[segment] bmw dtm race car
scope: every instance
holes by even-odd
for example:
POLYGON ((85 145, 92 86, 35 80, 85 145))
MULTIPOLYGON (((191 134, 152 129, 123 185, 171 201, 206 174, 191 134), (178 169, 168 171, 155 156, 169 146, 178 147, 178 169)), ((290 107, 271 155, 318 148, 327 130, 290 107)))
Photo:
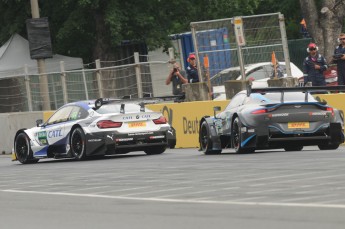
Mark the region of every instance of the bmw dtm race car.
POLYGON ((250 153, 260 149, 277 149, 282 148, 288 151, 298 151, 302 150, 304 146, 317 145, 320 150, 333 149, 337 149, 340 144, 344 142, 344 117, 343 112, 315 99, 310 93, 323 93, 326 91, 334 91, 345 90, 345 86, 335 86, 331 87, 306 87, 284 88, 258 88, 240 92, 233 97, 224 111, 216 114, 220 107, 214 107, 215 114, 213 117, 205 116, 200 120, 199 136, 200 150, 207 154, 219 154, 225 148, 234 148, 236 153, 250 153))
POLYGON ((168 123, 164 116, 159 112, 154 112, 145 108, 145 103, 142 101, 135 102, 131 101, 104 99, 99 99, 95 101, 83 101, 66 104, 56 111, 44 124, 42 120, 36 120, 37 126, 29 129, 24 129, 18 130, 15 136, 13 158, 23 163, 34 163, 43 158, 73 158, 77 160, 82 160, 89 156, 107 155, 114 154, 121 154, 133 151, 143 151, 149 155, 163 153, 169 144, 176 142, 174 129, 168 123))

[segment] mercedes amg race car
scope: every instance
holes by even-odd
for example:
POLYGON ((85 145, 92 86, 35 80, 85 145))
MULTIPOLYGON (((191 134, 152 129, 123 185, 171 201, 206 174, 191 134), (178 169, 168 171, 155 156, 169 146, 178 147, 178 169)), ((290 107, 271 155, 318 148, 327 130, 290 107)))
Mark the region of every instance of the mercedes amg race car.
POLYGON ((143 151, 149 155, 163 153, 169 144, 176 143, 176 139, 174 130, 167 122, 164 116, 159 112, 154 112, 145 108, 145 103, 142 101, 135 102, 131 101, 104 99, 99 99, 95 101, 85 101, 70 103, 63 106, 54 113, 44 124, 42 120, 36 120, 37 126, 29 129, 22 129, 16 132, 14 143, 14 150, 13 154, 14 160, 18 160, 22 163, 34 163, 43 158, 73 158, 77 160, 85 159, 88 156, 92 156, 127 153, 133 151, 143 151))
POLYGON ((288 151, 298 151, 302 150, 304 146, 317 145, 321 150, 332 149, 337 149, 340 144, 344 142, 344 117, 343 112, 327 105, 326 103, 317 101, 310 93, 323 93, 327 90, 344 90, 345 86, 336 86, 332 87, 306 87, 284 88, 258 88, 240 92, 233 97, 225 110, 219 113, 220 107, 214 107, 214 117, 205 116, 200 120, 199 135, 200 150, 207 154, 219 154, 225 148, 234 148, 236 153, 250 153, 262 149, 277 149, 282 148, 288 151))

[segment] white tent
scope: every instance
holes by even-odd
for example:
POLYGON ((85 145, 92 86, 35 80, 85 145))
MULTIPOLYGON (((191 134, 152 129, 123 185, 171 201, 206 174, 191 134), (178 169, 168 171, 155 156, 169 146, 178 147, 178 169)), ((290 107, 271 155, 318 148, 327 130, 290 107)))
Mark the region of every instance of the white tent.
MULTIPOLYGON (((0 49, 0 78, 7 78, 13 76, 18 76, 25 75, 25 66, 27 66, 27 70, 29 75, 38 74, 37 61, 30 58, 29 42, 18 34, 14 34, 0 49)), ((81 58, 70 57, 56 54, 51 58, 45 59, 46 73, 55 72, 61 72, 60 67, 60 62, 63 61, 64 65, 65 71, 79 69, 83 69, 83 63, 81 58)))

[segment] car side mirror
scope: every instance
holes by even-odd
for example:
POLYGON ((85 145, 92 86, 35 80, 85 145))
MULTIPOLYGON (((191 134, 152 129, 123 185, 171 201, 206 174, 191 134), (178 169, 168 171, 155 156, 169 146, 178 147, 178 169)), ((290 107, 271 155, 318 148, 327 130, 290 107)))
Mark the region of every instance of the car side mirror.
POLYGON ((38 127, 42 125, 43 124, 43 120, 42 119, 38 119, 37 121, 36 119, 36 126, 38 127))
POLYGON ((216 112, 221 110, 221 107, 220 106, 216 106, 214 107, 213 108, 214 114, 214 118, 216 116, 216 112))

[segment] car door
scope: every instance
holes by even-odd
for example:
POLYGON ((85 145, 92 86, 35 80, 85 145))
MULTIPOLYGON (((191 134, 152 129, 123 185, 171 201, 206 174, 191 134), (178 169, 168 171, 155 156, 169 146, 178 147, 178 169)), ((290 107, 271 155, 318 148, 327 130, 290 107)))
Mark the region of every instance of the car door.
POLYGON ((245 93, 240 93, 236 95, 232 98, 232 99, 228 106, 226 107, 224 111, 217 116, 218 117, 222 120, 222 124, 223 134, 226 135, 230 135, 231 133, 232 118, 233 116, 243 104, 246 97, 247 97, 245 93))
POLYGON ((70 114, 73 108, 73 106, 67 106, 61 108, 52 115, 37 134, 38 138, 38 141, 42 143, 46 142, 47 145, 56 145, 56 146, 60 145, 65 144, 66 133, 65 128, 65 124, 68 120, 70 114))

